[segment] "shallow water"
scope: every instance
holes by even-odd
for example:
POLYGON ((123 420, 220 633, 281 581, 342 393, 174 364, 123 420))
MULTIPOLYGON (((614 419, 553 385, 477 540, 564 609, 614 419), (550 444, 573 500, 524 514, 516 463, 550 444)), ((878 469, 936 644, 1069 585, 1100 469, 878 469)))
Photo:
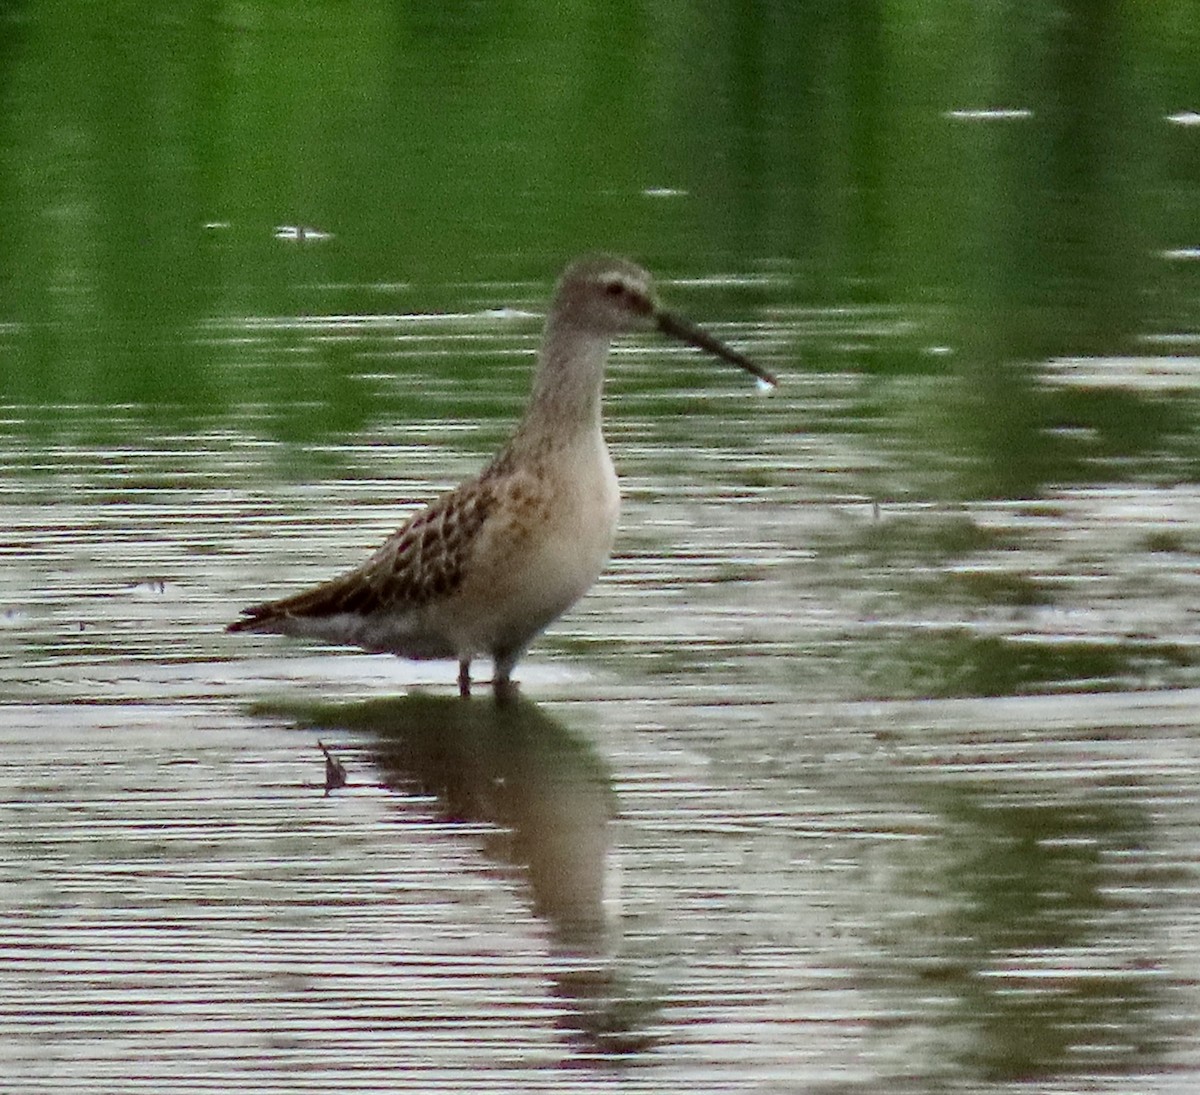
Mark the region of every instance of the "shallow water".
MULTIPOLYGON (((1186 1090, 1194 1081, 1200 920, 1197 881, 1196 489, 1158 477, 1172 450, 1106 467, 1030 501, 909 501, 900 469, 929 457, 899 426, 920 380, 902 381, 881 401, 878 381, 836 373, 794 376, 768 400, 721 366, 679 360, 641 340, 614 360, 607 410, 626 501, 614 564, 590 596, 535 646, 519 671, 524 700, 513 710, 453 698, 453 668, 222 633, 238 605, 322 578, 357 560, 415 504, 479 465, 505 430, 504 417, 436 417, 455 400, 404 369, 409 346, 374 346, 374 332, 353 346, 363 382, 389 393, 371 423, 316 445, 267 439, 257 410, 185 431, 87 407, 11 407, 5 452, 0 800, 4 882, 0 925, 0 1072, 16 1091, 389 1090, 601 1091, 934 1090, 1186 1090), (349 784, 327 793, 320 741, 347 767, 349 784), (429 401, 422 419, 387 412, 429 401)), ((512 376, 518 406, 529 342, 524 333, 478 353, 512 376)), ((452 343, 478 319, 435 320, 421 348, 452 343)), ((1150 358, 1106 373, 1136 396, 1141 374, 1162 377, 1150 358)), ((769 365, 785 330, 756 332, 769 365)), ((1041 384, 1069 388, 1069 371, 1046 364, 1041 384)))

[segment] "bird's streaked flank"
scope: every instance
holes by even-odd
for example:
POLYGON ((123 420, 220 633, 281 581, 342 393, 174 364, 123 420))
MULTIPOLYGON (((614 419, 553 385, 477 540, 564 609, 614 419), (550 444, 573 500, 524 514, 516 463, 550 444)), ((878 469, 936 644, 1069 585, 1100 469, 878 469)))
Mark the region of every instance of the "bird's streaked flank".
POLYGON ((586 592, 607 562, 615 533, 619 504, 618 484, 601 429, 601 394, 610 341, 620 333, 656 329, 711 352, 774 386, 775 377, 739 353, 658 304, 649 273, 630 261, 613 256, 589 256, 573 262, 560 277, 545 327, 530 401, 510 441, 484 470, 414 515, 359 567, 312 589, 246 609, 228 629, 313 638, 412 659, 457 659, 459 694, 470 695, 470 664, 476 656, 490 656, 494 663, 493 686, 498 700, 510 695, 512 669, 536 636, 586 592))

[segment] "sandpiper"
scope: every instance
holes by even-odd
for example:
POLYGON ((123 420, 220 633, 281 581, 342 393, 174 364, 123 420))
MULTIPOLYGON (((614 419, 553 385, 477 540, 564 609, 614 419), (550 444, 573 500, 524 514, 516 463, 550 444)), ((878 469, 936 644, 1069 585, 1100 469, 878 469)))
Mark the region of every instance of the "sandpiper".
POLYGON ((512 438, 484 470, 415 514, 359 567, 322 584, 286 598, 247 608, 228 629, 313 638, 412 659, 457 659, 459 694, 470 696, 470 665, 475 656, 491 656, 496 699, 512 695, 512 669, 536 636, 587 592, 607 562, 615 533, 619 506, 618 481, 602 434, 601 407, 603 376, 611 340, 622 333, 654 328, 730 361, 773 388, 774 376, 704 331, 660 306, 649 273, 629 260, 598 254, 577 259, 561 274, 545 326, 531 397, 512 438))

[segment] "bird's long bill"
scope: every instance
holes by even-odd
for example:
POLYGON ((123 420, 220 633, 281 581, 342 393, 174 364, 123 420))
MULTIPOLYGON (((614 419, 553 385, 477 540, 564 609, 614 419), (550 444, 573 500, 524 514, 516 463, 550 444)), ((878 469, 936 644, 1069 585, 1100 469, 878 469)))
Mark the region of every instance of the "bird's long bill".
POLYGON ((707 351, 741 368, 772 387, 778 387, 778 380, 768 371, 687 320, 673 313, 660 309, 656 314, 657 325, 660 331, 707 351))

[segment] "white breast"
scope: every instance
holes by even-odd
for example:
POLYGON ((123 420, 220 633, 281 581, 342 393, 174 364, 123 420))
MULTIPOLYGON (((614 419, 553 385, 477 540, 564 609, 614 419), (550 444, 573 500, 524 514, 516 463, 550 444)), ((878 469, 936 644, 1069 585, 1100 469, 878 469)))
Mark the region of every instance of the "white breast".
POLYGON ((533 522, 513 514, 511 520, 501 514, 491 521, 477 548, 475 580, 465 582, 461 597, 445 607, 444 630, 453 634, 459 654, 490 654, 497 649, 522 649, 545 627, 574 604, 589 589, 607 563, 615 534, 619 510, 619 490, 615 471, 602 438, 597 434, 570 450, 556 453, 553 466, 540 470, 538 488, 546 497, 533 522))

